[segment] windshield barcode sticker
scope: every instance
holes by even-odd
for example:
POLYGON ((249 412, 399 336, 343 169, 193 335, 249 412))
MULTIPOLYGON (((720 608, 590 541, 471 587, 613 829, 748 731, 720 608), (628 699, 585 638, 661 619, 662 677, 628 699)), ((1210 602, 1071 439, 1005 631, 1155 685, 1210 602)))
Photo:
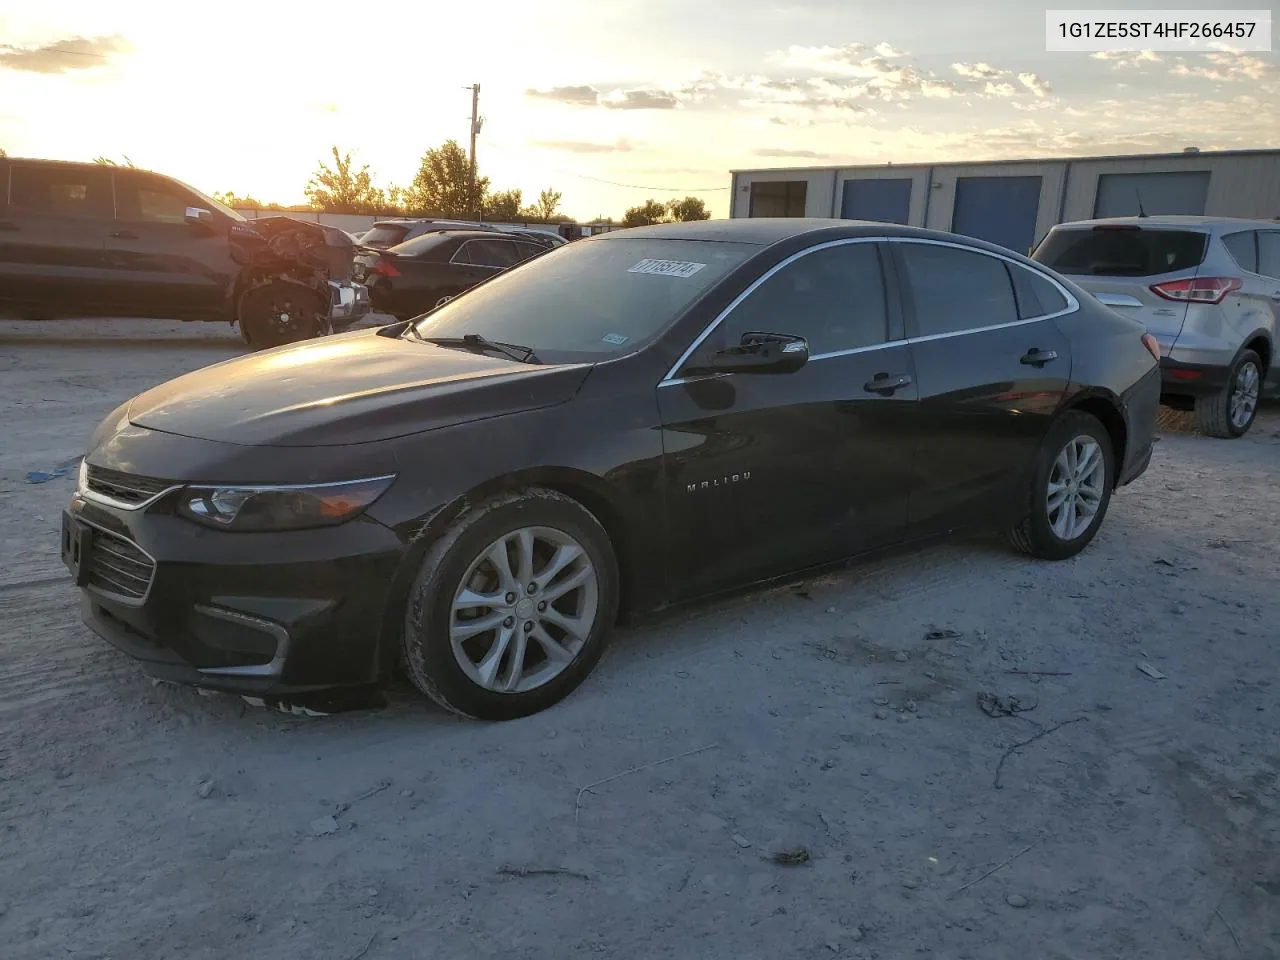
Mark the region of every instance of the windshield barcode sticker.
POLYGON ((705 267, 705 263, 663 260, 655 259, 644 259, 627 270, 630 273, 689 278, 705 267))

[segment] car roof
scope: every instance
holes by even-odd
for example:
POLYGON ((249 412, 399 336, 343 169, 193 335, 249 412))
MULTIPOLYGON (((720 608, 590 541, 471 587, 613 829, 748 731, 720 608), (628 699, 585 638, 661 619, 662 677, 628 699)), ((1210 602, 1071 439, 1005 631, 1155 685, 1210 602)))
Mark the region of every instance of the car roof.
POLYGON ((417 240, 427 236, 435 236, 458 239, 476 239, 491 240, 496 239, 523 240, 524 238, 518 235, 494 230, 485 230, 458 228, 443 228, 422 233, 410 239, 417 240))
POLYGON ((1220 228, 1266 227, 1273 229, 1277 228, 1277 222, 1252 218, 1213 217, 1186 215, 1152 215, 1147 217, 1138 216, 1103 218, 1068 222, 1056 225, 1053 229, 1064 228, 1092 228, 1096 226, 1134 226, 1196 228, 1209 230, 1220 228))

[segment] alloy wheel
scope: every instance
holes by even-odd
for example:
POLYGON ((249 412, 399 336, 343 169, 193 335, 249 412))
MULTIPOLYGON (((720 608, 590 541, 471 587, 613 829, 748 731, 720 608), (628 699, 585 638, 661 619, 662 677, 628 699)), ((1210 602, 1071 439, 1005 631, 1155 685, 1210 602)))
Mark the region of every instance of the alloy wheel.
POLYGON ((1229 414, 1232 426, 1237 430, 1243 430, 1252 421, 1258 402, 1261 378, 1257 366, 1250 361, 1246 361, 1240 367, 1233 379, 1229 401, 1229 414))
POLYGON ((541 526, 519 528, 495 540, 472 561, 455 592, 450 609, 450 640, 456 663, 473 682, 487 690, 500 693, 522 693, 543 686, 564 671, 580 653, 595 626, 599 608, 600 578, 584 546, 562 530, 541 526))
POLYGON ((1102 449, 1097 440, 1087 435, 1080 435, 1070 440, 1062 449, 1053 463, 1048 482, 1046 498, 1047 514, 1051 530, 1059 540, 1070 541, 1084 534, 1089 528, 1097 514, 1102 501, 1106 476, 1106 467, 1102 449))

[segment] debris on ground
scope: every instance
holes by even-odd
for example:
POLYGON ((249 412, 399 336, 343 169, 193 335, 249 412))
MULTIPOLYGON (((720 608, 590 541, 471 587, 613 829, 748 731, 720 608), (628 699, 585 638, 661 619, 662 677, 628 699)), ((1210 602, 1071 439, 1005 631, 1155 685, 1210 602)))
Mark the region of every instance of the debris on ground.
POLYGON ((1011 675, 1034 677, 1059 677, 1072 676, 1072 672, 1058 671, 1038 671, 1034 670, 1030 671, 1026 670, 1011 669, 1005 671, 1006 674, 1011 675))
POLYGON ((591 880, 590 875, 582 872, 560 867, 539 868, 531 867, 520 867, 509 865, 503 865, 496 870, 499 875, 521 878, 537 876, 568 876, 587 881, 591 880))
POLYGON ((985 880, 1013 862, 1034 848, 1041 841, 1037 841, 1030 844, 978 877, 956 889, 950 896, 953 897, 985 880))
POLYGON ((82 457, 78 455, 57 464, 50 472, 38 471, 28 472, 25 477, 25 481, 30 484, 42 484, 66 476, 78 467, 82 457))
POLYGON ((874 718, 878 720, 885 720, 889 718, 890 714, 888 710, 884 708, 877 708, 873 714, 874 718))
POLYGON ((899 663, 905 663, 909 661, 910 657, 908 653, 904 651, 898 651, 894 656, 894 660, 899 663))
POLYGON ((1167 679, 1167 676, 1147 662, 1137 663, 1137 669, 1152 680, 1158 680, 1167 679))
POLYGON ((1006 902, 1009 906, 1020 909, 1027 907, 1029 902, 1026 897, 1018 894, 1010 894, 1006 896, 1006 902))
POLYGON ((197 790, 197 795, 202 799, 208 799, 211 795, 214 789, 214 784, 212 780, 206 780, 201 782, 197 790))
POLYGON ((374 787, 350 801, 341 803, 336 806, 333 816, 337 817, 348 811, 353 805, 378 794, 384 791, 390 787, 392 782, 389 780, 384 780, 374 787))
POLYGON ((1083 716, 1064 721, 1052 727, 1042 730, 1033 736, 1010 746, 1005 752, 998 763, 993 784, 996 789, 1003 789, 1000 781, 1003 767, 1008 758, 1016 751, 1066 726, 1076 723, 1086 721, 1089 717, 1083 716))
POLYGON ((334 817, 326 815, 315 819, 311 821, 310 826, 311 832, 316 836, 323 836, 332 834, 338 832, 339 826, 334 817))
POLYGON ((733 834, 731 838, 738 846, 744 849, 750 848, 752 844, 749 840, 740 834, 733 834))
POLYGON ((926 642, 933 642, 958 639, 963 635, 960 632, 949 629, 934 629, 927 632, 924 638, 926 642))
POLYGON ((776 852, 770 855, 768 859, 779 866, 799 866, 810 862, 811 858, 810 853, 806 848, 800 847, 792 850, 776 852))
POLYGON ((713 749, 720 744, 714 743, 638 766, 591 783, 579 788, 575 801, 575 824, 578 822, 581 808, 581 802, 584 794, 591 791, 595 788, 641 771, 713 749))
POLYGON ((987 692, 980 692, 977 696, 977 704, 982 711, 990 717, 1012 716, 1033 710, 1039 705, 1037 701, 1026 702, 1022 698, 1015 696, 1004 697, 987 692))

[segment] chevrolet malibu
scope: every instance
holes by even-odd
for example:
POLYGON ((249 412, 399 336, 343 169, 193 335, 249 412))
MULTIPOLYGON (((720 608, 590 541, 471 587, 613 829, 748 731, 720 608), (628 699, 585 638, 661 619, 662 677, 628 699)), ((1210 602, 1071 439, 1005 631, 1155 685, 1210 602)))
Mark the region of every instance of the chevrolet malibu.
POLYGON ((1017 548, 1049 561, 1074 556, 1096 536, 1113 493, 1148 467, 1159 395, 1158 347, 1141 325, 1117 315, 1062 277, 1005 249, 944 233, 850 221, 752 219, 664 225, 615 232, 566 246, 501 274, 417 319, 266 351, 204 368, 149 390, 115 410, 94 432, 62 528, 62 555, 81 590, 85 622, 159 678, 280 700, 378 683, 401 666, 420 690, 456 713, 491 721, 525 716, 562 700, 593 670, 617 618, 972 528, 1002 529, 1017 548))

